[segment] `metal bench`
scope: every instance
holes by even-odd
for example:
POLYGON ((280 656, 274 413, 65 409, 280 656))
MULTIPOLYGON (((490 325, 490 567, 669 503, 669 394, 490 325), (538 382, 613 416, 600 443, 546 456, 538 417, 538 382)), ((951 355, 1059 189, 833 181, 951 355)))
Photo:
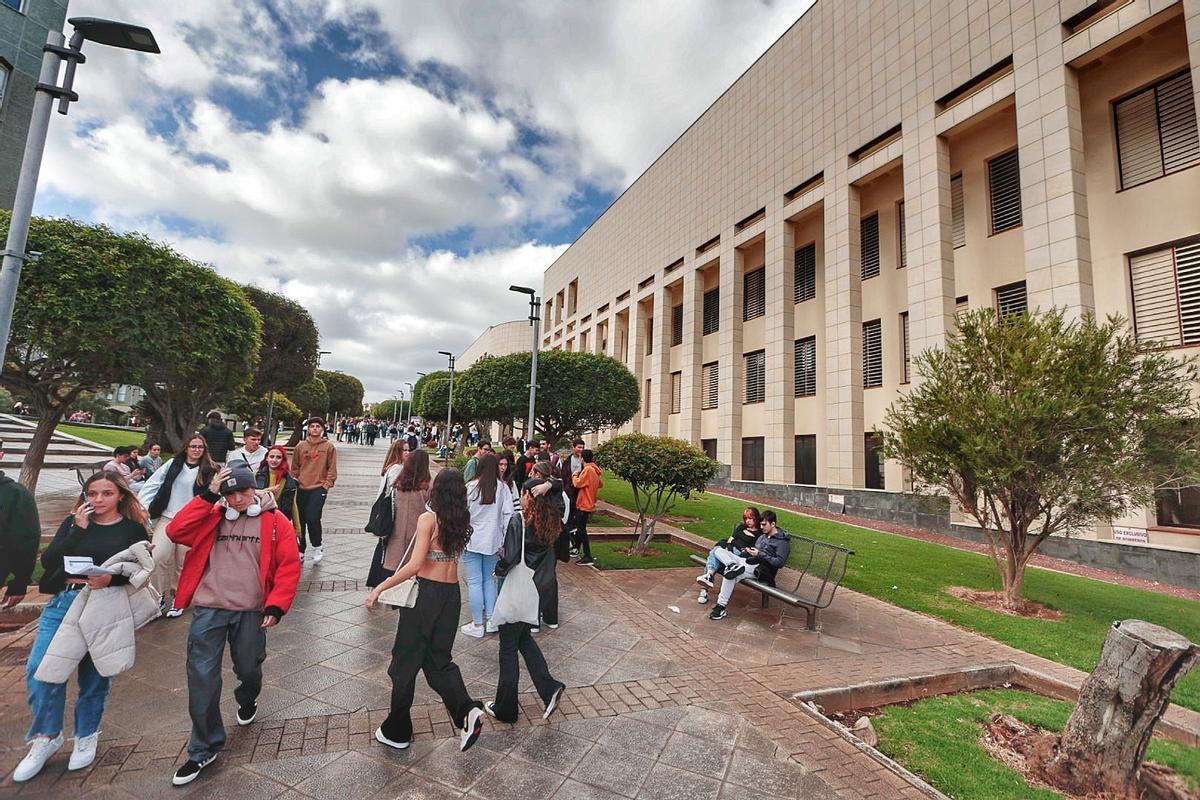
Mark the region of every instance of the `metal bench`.
MULTIPOLYGON (((795 607, 804 609, 806 613, 806 628, 816 630, 817 611, 828 607, 845 575, 849 556, 855 554, 853 550, 790 533, 791 555, 788 562, 795 562, 796 566, 791 568, 800 572, 793 589, 788 591, 778 586, 751 578, 742 579, 739 583, 762 593, 762 608, 767 608, 772 597, 795 607)), ((697 554, 690 554, 690 559, 699 564, 706 565, 706 558, 697 554)), ((783 576, 783 570, 779 570, 777 579, 783 576)))

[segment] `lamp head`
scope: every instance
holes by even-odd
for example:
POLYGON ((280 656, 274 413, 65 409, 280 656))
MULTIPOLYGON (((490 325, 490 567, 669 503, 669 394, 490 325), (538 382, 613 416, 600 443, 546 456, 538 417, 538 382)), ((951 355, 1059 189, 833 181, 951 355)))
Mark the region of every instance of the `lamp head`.
POLYGON ((144 27, 95 17, 75 17, 68 20, 78 34, 82 35, 84 39, 108 46, 157 54, 161 52, 153 34, 149 29, 144 27))
POLYGON ((532 296, 535 292, 535 290, 529 287, 519 286, 515 285, 511 285, 509 288, 510 291, 527 294, 532 296))

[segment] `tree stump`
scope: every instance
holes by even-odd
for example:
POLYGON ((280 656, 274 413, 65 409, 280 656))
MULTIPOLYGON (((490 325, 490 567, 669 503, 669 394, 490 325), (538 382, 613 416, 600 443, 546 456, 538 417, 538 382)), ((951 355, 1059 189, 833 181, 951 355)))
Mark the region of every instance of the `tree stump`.
POLYGON ((1054 749, 1043 762, 1041 770, 1051 784, 1076 794, 1103 793, 1129 798, 1139 797, 1139 769, 1155 725, 1167 708, 1173 687, 1200 660, 1200 648, 1179 634, 1139 619, 1114 622, 1108 633, 1098 663, 1081 688, 1079 701, 1054 749))

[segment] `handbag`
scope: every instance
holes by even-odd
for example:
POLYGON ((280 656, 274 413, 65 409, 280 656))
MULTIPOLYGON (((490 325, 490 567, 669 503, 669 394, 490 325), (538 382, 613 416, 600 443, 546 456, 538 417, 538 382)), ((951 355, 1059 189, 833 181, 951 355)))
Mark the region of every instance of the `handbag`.
MULTIPOLYGON (((378 602, 395 607, 411 608, 415 606, 417 600, 419 587, 415 576, 379 593, 378 602)), ((401 564, 406 563, 417 537, 414 536, 401 560, 401 564)))
POLYGON ((496 625, 522 622, 535 626, 539 624, 540 598, 534 579, 534 571, 525 563, 525 538, 523 521, 521 527, 521 555, 519 561, 511 567, 505 575, 490 621, 496 625))
POLYGON ((393 532, 395 516, 394 500, 391 487, 387 486, 381 493, 372 506, 368 522, 364 527, 365 531, 380 537, 387 537, 393 532))

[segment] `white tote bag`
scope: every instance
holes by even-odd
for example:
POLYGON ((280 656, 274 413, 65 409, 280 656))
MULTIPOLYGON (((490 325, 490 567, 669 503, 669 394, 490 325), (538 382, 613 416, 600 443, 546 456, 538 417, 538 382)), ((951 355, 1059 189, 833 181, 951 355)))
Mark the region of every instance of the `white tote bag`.
MULTIPOLYGON (((398 608, 410 608, 415 607, 419 590, 419 586, 414 576, 381 592, 378 597, 378 602, 398 608)), ((416 540, 416 535, 414 535, 400 562, 401 566, 405 564, 416 540)))
POLYGON ((534 571, 525 564, 525 536, 523 528, 523 521, 517 518, 515 523, 521 526, 521 556, 519 561, 510 567, 505 577, 490 620, 494 625, 522 622, 535 626, 539 624, 540 598, 534 579, 534 571))

